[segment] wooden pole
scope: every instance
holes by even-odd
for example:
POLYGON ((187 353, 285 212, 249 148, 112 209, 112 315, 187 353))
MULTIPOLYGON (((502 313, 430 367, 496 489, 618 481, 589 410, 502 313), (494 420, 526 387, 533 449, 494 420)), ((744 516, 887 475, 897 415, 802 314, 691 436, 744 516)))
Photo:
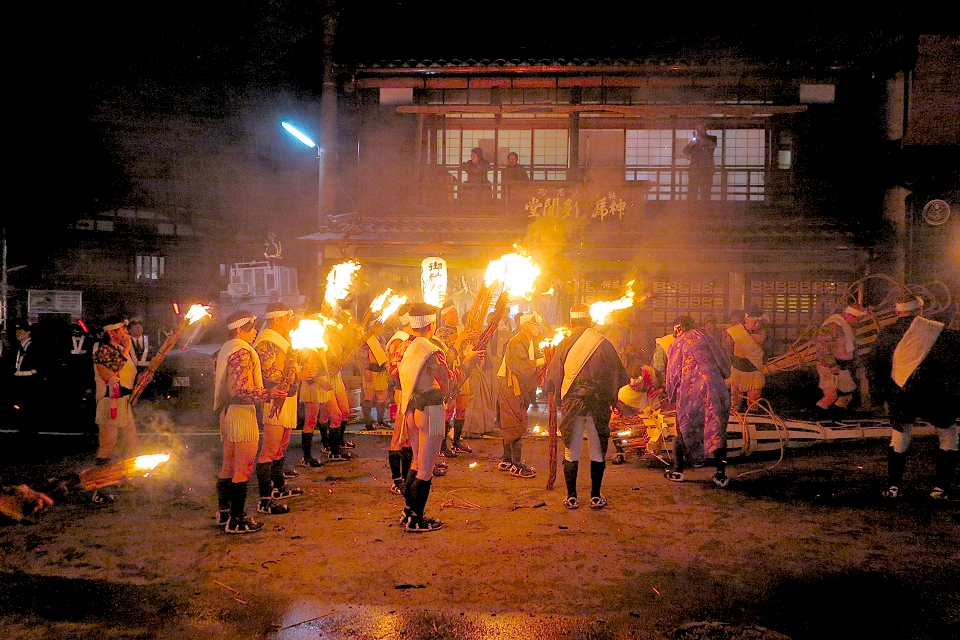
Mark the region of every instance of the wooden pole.
MULTIPOLYGON (((548 462, 549 466, 548 475, 546 486, 546 490, 553 490, 556 479, 558 462, 557 419, 556 392, 550 392, 547 397, 548 405, 548 418, 547 422, 548 436, 548 462)), ((549 346, 544 349, 545 370, 548 368, 555 352, 555 346, 549 346)))
POLYGON ((137 404, 140 396, 153 377, 155 373, 167 354, 175 345, 186 329, 191 324, 185 314, 176 328, 167 338, 143 373, 138 376, 135 387, 131 396, 131 405, 137 404))

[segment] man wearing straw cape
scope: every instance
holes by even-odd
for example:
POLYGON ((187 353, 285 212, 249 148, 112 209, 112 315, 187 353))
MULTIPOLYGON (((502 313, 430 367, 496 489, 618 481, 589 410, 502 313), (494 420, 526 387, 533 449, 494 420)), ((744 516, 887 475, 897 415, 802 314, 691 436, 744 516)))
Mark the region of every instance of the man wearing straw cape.
POLYGON ((911 441, 914 422, 917 417, 927 420, 935 427, 939 442, 936 458, 935 484, 929 495, 936 499, 950 499, 952 483, 958 456, 958 436, 956 420, 960 415, 960 367, 956 356, 960 348, 960 333, 944 328, 944 324, 921 317, 924 302, 919 296, 908 294, 898 299, 895 308, 898 320, 880 332, 868 359, 878 397, 886 401, 892 430, 888 459, 888 486, 880 494, 885 498, 895 499, 901 496, 908 448, 911 441))
POLYGON ((313 371, 304 371, 297 365, 295 353, 291 349, 289 333, 294 321, 293 311, 282 302, 273 302, 267 305, 266 315, 267 325, 257 338, 253 345, 259 357, 264 385, 268 390, 284 384, 290 385, 285 398, 274 399, 263 406, 263 443, 256 467, 256 473, 260 498, 256 511, 266 514, 282 514, 290 511, 286 505, 275 501, 298 496, 304 493, 299 487, 286 487, 284 475, 284 456, 289 443, 292 431, 297 425, 297 394, 299 382, 313 377, 313 371), (284 380, 289 375, 292 379, 284 380))
MULTIPOLYGON (((131 451, 136 443, 136 428, 130 400, 136 380, 137 370, 131 353, 132 343, 125 319, 118 317, 112 319, 103 326, 106 340, 99 343, 93 356, 97 399, 96 420, 98 427, 98 449, 95 466, 109 465, 119 438, 122 442, 125 452, 131 451)), ((113 501, 113 496, 98 489, 93 492, 91 500, 99 504, 113 501)))
POLYGON ((217 484, 218 507, 217 522, 227 533, 236 534, 252 533, 262 529, 262 524, 246 517, 244 511, 249 477, 253 471, 258 449, 259 431, 255 403, 264 403, 273 398, 286 398, 286 392, 276 387, 270 391, 264 387, 260 359, 252 345, 257 334, 256 316, 245 310, 239 310, 227 318, 228 340, 221 348, 218 355, 215 374, 214 409, 218 412, 223 443, 223 461, 217 484))
POLYGON ((500 464, 501 469, 509 462, 509 471, 511 475, 522 478, 532 478, 536 476, 535 470, 522 462, 522 438, 528 427, 528 406, 535 401, 539 368, 546 363, 537 342, 540 333, 542 318, 536 312, 520 313, 517 319, 520 331, 507 342, 504 358, 498 373, 500 421, 504 451, 503 460, 500 464))
MULTIPOLYGON (((406 430, 415 456, 404 489, 405 506, 401 523, 406 526, 406 531, 414 533, 435 531, 443 526, 439 520, 426 517, 424 513, 432 483, 434 466, 446 428, 444 400, 450 390, 455 388, 463 374, 462 369, 448 370, 444 350, 431 341, 437 326, 436 308, 423 303, 412 305, 410 312, 410 333, 413 339, 403 343, 399 369, 401 392, 401 412, 405 418, 406 430)), ((476 362, 479 354, 470 351, 463 360, 465 369, 476 362)))
POLYGON ((609 501, 600 493, 605 467, 605 458, 610 436, 610 418, 620 388, 630 381, 613 344, 592 327, 590 308, 584 304, 576 304, 570 310, 571 334, 559 343, 549 365, 544 387, 547 393, 559 392, 561 419, 559 427, 564 440, 564 457, 563 468, 567 494, 564 504, 568 509, 578 509, 577 480, 584 433, 587 434, 589 448, 591 488, 590 508, 603 509, 609 501))

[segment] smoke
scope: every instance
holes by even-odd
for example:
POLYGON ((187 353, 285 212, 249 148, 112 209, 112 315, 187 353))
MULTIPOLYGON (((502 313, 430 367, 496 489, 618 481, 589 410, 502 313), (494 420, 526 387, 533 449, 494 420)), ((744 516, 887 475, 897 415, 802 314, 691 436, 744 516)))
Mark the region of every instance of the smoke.
POLYGON ((206 503, 214 492, 215 481, 219 471, 219 459, 220 447, 218 434, 207 427, 204 431, 189 431, 202 434, 186 438, 183 424, 179 428, 183 436, 166 411, 144 404, 137 407, 137 420, 139 440, 136 454, 168 453, 171 457, 169 461, 160 465, 144 478, 137 478, 133 481, 152 499, 197 504, 206 503))

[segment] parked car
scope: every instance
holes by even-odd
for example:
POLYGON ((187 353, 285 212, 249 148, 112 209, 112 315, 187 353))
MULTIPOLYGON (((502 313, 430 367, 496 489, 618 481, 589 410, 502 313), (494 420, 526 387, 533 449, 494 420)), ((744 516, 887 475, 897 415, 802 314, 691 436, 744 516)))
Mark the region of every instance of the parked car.
POLYGON ((215 328, 211 329, 208 323, 199 323, 196 328, 189 328, 178 344, 168 353, 156 372, 143 397, 165 408, 190 409, 207 409, 212 410, 215 366, 217 355, 224 342, 222 332, 215 328))

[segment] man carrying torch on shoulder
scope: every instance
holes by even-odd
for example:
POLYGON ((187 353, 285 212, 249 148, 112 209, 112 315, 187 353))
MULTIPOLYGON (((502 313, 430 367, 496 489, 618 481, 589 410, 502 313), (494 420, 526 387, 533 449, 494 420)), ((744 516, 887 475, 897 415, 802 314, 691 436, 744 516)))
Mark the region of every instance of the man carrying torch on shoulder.
POLYGON ((245 516, 244 509, 247 493, 247 485, 257 457, 259 434, 255 403, 264 403, 273 398, 286 398, 286 392, 275 386, 270 392, 264 386, 260 360, 252 344, 257 335, 256 316, 246 310, 239 310, 227 318, 228 340, 221 348, 218 355, 215 374, 214 408, 220 416, 220 426, 223 443, 223 461, 217 484, 218 507, 217 522, 229 533, 241 534, 259 531, 264 525, 245 516))
POLYGON ((404 416, 407 433, 415 457, 404 490, 405 506, 401 522, 408 532, 418 533, 438 530, 442 525, 441 521, 425 517, 424 512, 432 484, 434 466, 446 428, 444 400, 451 390, 456 389, 465 369, 479 360, 480 352, 466 351, 463 369, 448 369, 444 351, 431 340, 437 327, 437 308, 419 302, 412 306, 410 312, 410 333, 413 339, 402 343, 399 370, 401 390, 401 412, 404 416))
MULTIPOLYGON (((118 437, 122 438, 124 451, 130 452, 136 444, 136 428, 130 400, 136 380, 137 370, 132 354, 132 342, 128 331, 126 318, 117 317, 111 319, 102 327, 106 338, 99 343, 93 355, 97 399, 96 420, 98 427, 98 450, 95 466, 104 466, 109 464, 117 444, 118 437)), ((113 501, 113 496, 98 489, 93 492, 91 500, 99 504, 113 501)))
POLYGON ((540 334, 542 318, 535 312, 519 314, 517 318, 520 331, 506 343, 505 355, 498 373, 499 391, 500 424, 503 438, 504 456, 499 466, 500 470, 509 470, 511 475, 522 478, 532 478, 536 476, 535 470, 522 462, 522 438, 528 427, 528 406, 535 401, 538 378, 538 369, 546 363, 536 340, 540 334))
POLYGON ((570 316, 571 334, 559 343, 549 365, 545 385, 546 393, 559 392, 561 400, 560 409, 562 417, 559 427, 564 441, 564 477, 567 489, 567 497, 563 504, 569 509, 578 509, 577 479, 584 432, 588 439, 590 460, 591 494, 590 508, 601 509, 607 505, 607 499, 600 493, 605 467, 605 458, 610 436, 610 418, 620 388, 629 383, 629 378, 612 343, 591 327, 590 306, 583 304, 571 306, 570 316))
POLYGON ((391 492, 399 495, 403 495, 405 483, 410 470, 413 458, 413 452, 406 431, 403 413, 399 411, 401 403, 401 391, 399 377, 399 367, 403 352, 402 345, 411 339, 409 311, 412 305, 404 304, 398 310, 398 316, 400 323, 400 327, 387 342, 388 362, 391 386, 393 390, 397 413, 394 422, 393 434, 388 447, 388 462, 392 475, 391 492))
MULTIPOLYGON (((452 420, 453 432, 453 441, 448 450, 445 437, 442 443, 442 450, 447 457, 454 457, 460 453, 472 453, 472 449, 462 439, 470 390, 470 382, 466 380, 453 400, 448 406, 446 416, 448 421, 452 420)), ((453 355, 455 364, 459 365, 462 359, 462 343, 464 339, 464 328, 460 323, 459 313, 453 301, 447 301, 441 310, 440 315, 443 325, 437 329, 436 337, 444 343, 449 353, 453 355)))
POLYGON ((285 388, 287 394, 285 398, 274 399, 263 406, 263 443, 256 467, 256 472, 260 498, 256 511, 266 514, 281 514, 289 512, 287 505, 275 502, 305 493, 298 487, 286 487, 284 475, 284 456, 289 443, 292 431, 297 425, 297 391, 302 380, 312 378, 312 371, 302 371, 296 362, 296 356, 289 341, 290 330, 294 321, 293 311, 281 302, 271 302, 266 309, 267 325, 252 345, 260 359, 264 384, 267 389, 285 388))

